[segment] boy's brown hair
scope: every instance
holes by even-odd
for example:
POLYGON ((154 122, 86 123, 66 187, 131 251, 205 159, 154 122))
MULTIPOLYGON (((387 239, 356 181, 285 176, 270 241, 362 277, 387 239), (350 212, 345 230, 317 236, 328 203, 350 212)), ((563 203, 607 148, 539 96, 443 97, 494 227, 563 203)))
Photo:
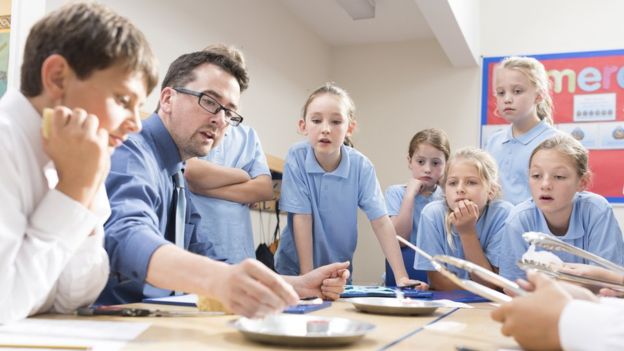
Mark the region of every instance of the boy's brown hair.
POLYGON ((41 72, 42 64, 50 55, 57 54, 64 57, 79 79, 87 79, 94 71, 106 69, 114 65, 122 65, 129 71, 142 72, 148 95, 156 85, 158 79, 156 60, 143 34, 128 20, 102 5, 92 2, 76 2, 64 6, 52 12, 40 20, 32 27, 25 45, 23 63, 21 69, 21 92, 28 97, 39 96, 43 91, 41 72))

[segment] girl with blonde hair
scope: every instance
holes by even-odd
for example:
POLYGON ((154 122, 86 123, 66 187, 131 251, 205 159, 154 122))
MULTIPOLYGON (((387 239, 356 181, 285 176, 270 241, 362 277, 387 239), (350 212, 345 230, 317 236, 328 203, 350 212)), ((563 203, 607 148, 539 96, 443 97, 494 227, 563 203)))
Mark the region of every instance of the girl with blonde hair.
POLYGON ((487 141, 485 148, 496 160, 501 173, 500 178, 504 199, 515 205, 530 198, 527 178, 528 160, 534 148, 544 140, 553 136, 559 132, 553 127, 552 113, 553 106, 550 94, 550 82, 546 71, 542 63, 532 57, 506 57, 494 69, 493 89, 496 101, 496 109, 494 114, 505 119, 510 124, 505 128, 493 134, 487 141))
MULTIPOLYGON (((418 226, 419 230, 417 245, 431 255, 448 255, 468 260, 496 273, 499 265, 500 245, 508 214, 513 206, 500 198, 500 187, 497 182, 498 174, 496 163, 489 154, 482 150, 474 148, 463 148, 454 153, 448 161, 442 182, 446 199, 432 202, 423 209, 418 226)), ((428 276, 431 287, 438 290, 448 290, 459 289, 456 285, 436 271, 427 259, 417 255, 415 261, 414 268, 429 271, 428 276)), ((454 267, 447 267, 460 277, 466 279, 469 273, 454 267)), ((469 278, 486 285, 491 285, 475 276, 469 278)))

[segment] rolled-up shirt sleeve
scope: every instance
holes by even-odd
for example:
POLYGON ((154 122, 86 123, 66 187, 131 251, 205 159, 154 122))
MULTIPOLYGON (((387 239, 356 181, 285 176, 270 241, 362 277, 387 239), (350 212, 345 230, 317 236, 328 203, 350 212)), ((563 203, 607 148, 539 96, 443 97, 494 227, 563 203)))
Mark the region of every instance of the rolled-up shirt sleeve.
POLYGON ((145 282, 148 265, 153 253, 161 246, 170 243, 163 236, 160 231, 158 215, 155 211, 161 207, 161 200, 155 185, 158 181, 155 177, 156 173, 146 171, 145 160, 138 149, 132 147, 132 144, 126 143, 115 151, 109 175, 106 181, 106 187, 109 197, 112 213, 105 225, 106 236, 105 246, 110 258, 110 269, 112 274, 118 274, 141 283, 145 282))

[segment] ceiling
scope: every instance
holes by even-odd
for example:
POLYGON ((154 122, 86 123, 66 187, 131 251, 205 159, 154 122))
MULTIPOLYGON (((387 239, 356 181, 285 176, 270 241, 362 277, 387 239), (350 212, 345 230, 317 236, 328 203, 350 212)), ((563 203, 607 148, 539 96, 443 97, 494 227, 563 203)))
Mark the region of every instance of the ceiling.
POLYGON ((402 41, 416 39, 433 38, 434 35, 418 7, 415 0, 375 0, 375 18, 369 19, 353 20, 343 8, 339 6, 336 0, 279 0, 284 6, 327 43, 333 46, 339 46, 357 44, 367 44, 402 41))

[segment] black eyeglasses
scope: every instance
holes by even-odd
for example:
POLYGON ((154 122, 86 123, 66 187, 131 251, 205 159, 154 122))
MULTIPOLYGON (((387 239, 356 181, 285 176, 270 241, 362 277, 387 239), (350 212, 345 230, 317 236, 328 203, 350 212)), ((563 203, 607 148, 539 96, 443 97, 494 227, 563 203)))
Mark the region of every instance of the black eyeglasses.
POLYGON ((190 90, 185 88, 179 87, 172 88, 177 92, 194 96, 198 97, 198 104, 204 109, 212 114, 216 114, 223 109, 225 117, 228 124, 232 126, 237 126, 243 121, 243 117, 234 111, 222 105, 210 96, 203 93, 190 90))

